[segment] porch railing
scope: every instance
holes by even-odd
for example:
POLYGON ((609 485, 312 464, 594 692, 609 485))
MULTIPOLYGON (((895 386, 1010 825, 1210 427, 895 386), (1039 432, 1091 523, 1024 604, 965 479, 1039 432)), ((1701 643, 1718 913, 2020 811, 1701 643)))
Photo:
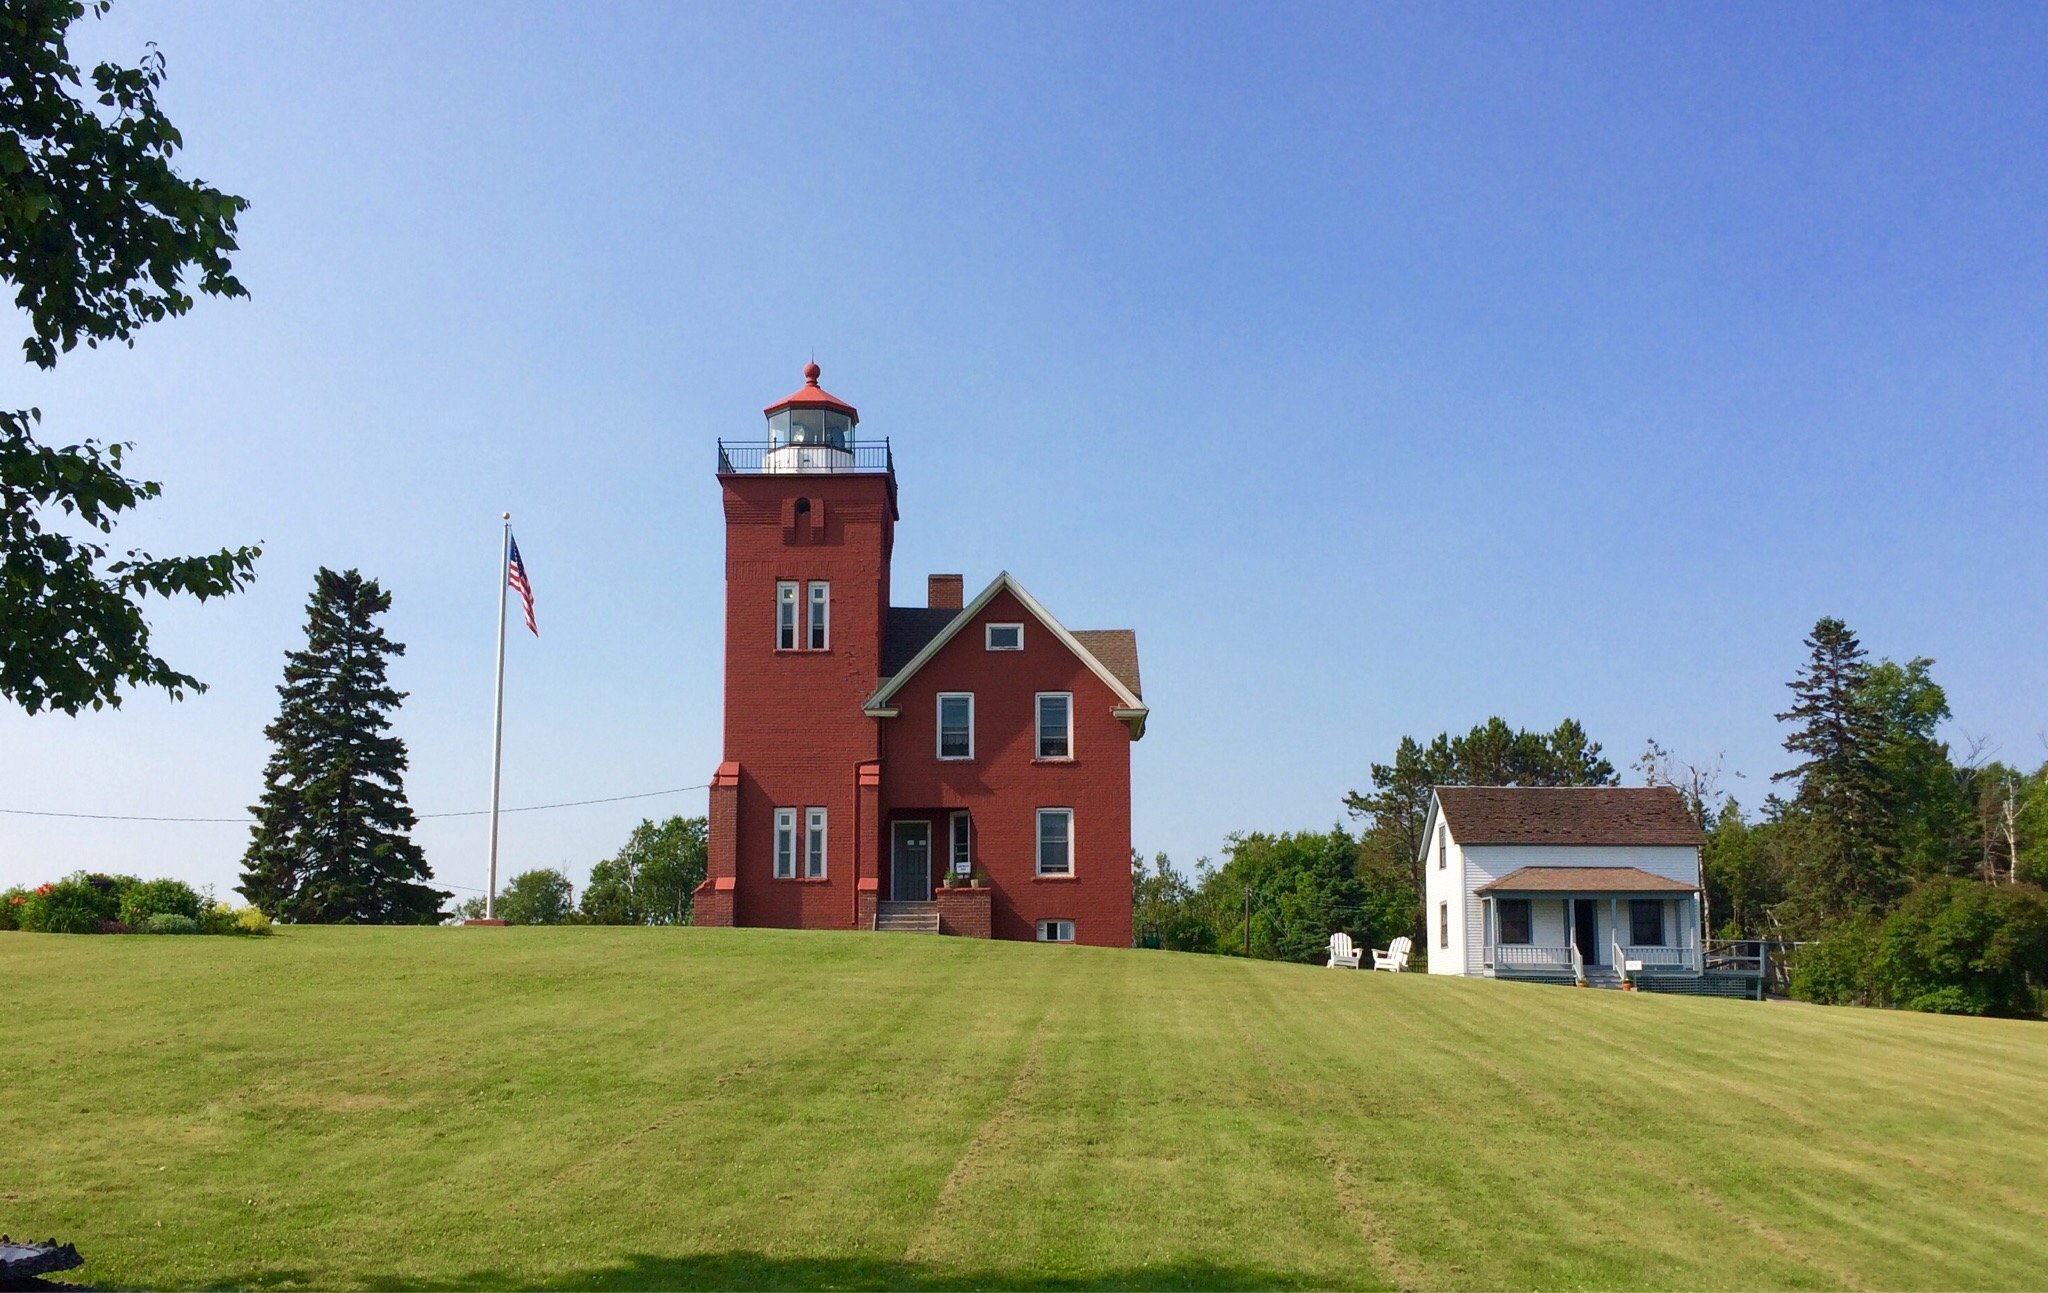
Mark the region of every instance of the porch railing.
POLYGON ((1696 949, 1691 946, 1632 946, 1622 945, 1617 947, 1617 956, 1629 960, 1639 961, 1645 968, 1697 970, 1696 949))
POLYGON ((1525 969, 1563 969, 1572 965, 1572 949, 1564 946, 1547 946, 1527 944, 1497 944, 1492 951, 1496 968, 1525 969))

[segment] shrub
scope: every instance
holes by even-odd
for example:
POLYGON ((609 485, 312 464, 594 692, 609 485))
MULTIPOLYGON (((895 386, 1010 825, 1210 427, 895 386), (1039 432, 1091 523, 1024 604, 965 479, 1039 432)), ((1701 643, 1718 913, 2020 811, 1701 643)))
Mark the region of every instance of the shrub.
POLYGON ((272 933, 272 921, 264 912, 253 906, 247 906, 236 911, 234 915, 235 932, 243 935, 266 936, 272 933))
POLYGON ((15 930, 20 929, 20 914, 22 906, 25 905, 30 891, 19 886, 0 892, 0 931, 15 930))
POLYGON ((122 892, 133 879, 80 872, 59 881, 38 886, 18 908, 20 929, 31 932, 85 934, 100 932, 102 923, 119 923, 122 892))
POLYGON ((139 926, 139 932, 146 934, 200 934, 202 925, 195 919, 185 915, 167 912, 160 912, 146 917, 139 926))
POLYGON ((188 885, 174 878, 132 883, 122 894, 119 917, 125 923, 142 928, 147 927, 151 917, 158 915, 175 915, 197 923, 202 906, 200 896, 188 885))
POLYGON ((1829 1005, 1876 1005, 1875 961, 1879 924, 1870 917, 1856 917, 1826 928, 1818 940, 1798 947, 1791 958, 1789 994, 1797 999, 1829 1005))
POLYGON ((92 932, 100 934, 122 935, 136 933, 135 929, 127 923, 117 919, 100 921, 92 932))
POLYGON ((1952 877, 1938 877, 1918 885, 1888 918, 1877 941, 1872 972, 1880 994, 1887 1003, 1914 1010, 1955 1014, 2017 1016, 2036 1012, 2028 978, 2048 973, 2048 895, 2030 885, 1994 885, 1952 877))
POLYGON ((235 921, 236 910, 230 903, 218 902, 205 907, 199 915, 199 924, 202 933, 210 935, 229 935, 237 932, 235 921))

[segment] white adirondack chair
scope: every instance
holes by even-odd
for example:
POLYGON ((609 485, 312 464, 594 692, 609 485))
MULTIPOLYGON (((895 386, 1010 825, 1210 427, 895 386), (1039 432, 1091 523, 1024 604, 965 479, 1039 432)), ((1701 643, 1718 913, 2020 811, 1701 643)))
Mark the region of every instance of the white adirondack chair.
POLYGON ((1404 972, 1412 947, 1412 939, 1406 935, 1392 940, 1390 947, 1384 951, 1373 949, 1373 969, 1397 972, 1404 972))
POLYGON ((1340 931, 1331 935, 1329 942, 1329 958, 1327 964, 1329 968, 1360 968, 1362 957, 1361 951, 1355 946, 1348 935, 1340 931))

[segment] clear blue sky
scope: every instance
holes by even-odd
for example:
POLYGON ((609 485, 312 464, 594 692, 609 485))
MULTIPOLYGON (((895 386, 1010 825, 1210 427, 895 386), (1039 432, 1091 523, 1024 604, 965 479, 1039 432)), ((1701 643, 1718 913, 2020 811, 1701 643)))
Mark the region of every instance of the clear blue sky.
MULTIPOLYGON (((190 170, 251 199, 238 268, 255 296, 147 329, 135 349, 72 354, 53 376, 0 368, 0 397, 42 406, 51 438, 128 438, 167 492, 123 533, 161 552, 262 540, 260 582, 229 602, 154 609, 162 649, 214 688, 180 705, 147 696, 82 719, 0 713, 0 808, 234 814, 257 796, 275 684, 317 565, 361 567, 393 591, 414 806, 427 813, 486 803, 497 513, 509 507, 536 584, 543 638, 511 641, 505 797, 514 806, 703 783, 718 759, 722 539, 712 441, 751 435, 811 352, 900 463, 899 600, 917 601, 927 571, 1013 572, 1071 627, 1135 626, 1155 720, 1135 752, 1135 845, 1189 863, 1234 830, 1326 827, 1402 734, 1579 717, 1622 765, 1652 736, 1694 759, 1723 752, 1752 804, 1785 760, 1773 718, 1817 616, 1843 615, 1879 655, 1932 655, 1964 732, 2029 765, 2046 755, 2048 483, 2048 11, 2037 6, 887 7, 188 5, 125 0, 75 42, 83 56, 163 45, 190 170)), ((244 830, 0 818, 0 884, 96 866, 232 886, 244 830)), ((505 866, 563 865, 576 880, 646 812, 702 810, 700 795, 508 818, 505 866)), ((419 832, 442 881, 482 885, 484 825, 461 818, 419 832)))

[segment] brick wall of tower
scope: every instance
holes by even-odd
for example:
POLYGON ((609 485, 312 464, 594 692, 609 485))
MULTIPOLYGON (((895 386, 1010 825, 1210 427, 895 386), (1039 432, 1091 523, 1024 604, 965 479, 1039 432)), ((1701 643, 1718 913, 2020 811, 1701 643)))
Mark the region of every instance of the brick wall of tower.
MULTIPOLYGON (((880 754, 876 724, 860 708, 876 684, 888 598, 894 514, 891 480, 885 475, 722 475, 727 530, 724 729, 724 758, 738 769, 733 808, 723 833, 731 838, 733 924, 848 929, 858 923, 857 838, 871 837, 874 823, 862 820, 861 769, 880 754), (827 809, 827 870, 823 880, 802 879, 805 809, 827 809), (798 879, 774 878, 774 811, 797 810, 798 879), (808 649, 809 584, 819 579, 831 585, 830 644, 822 652, 808 649), (777 648, 776 586, 787 579, 799 583, 798 649, 777 648)), ((720 850, 721 821, 712 818, 713 855, 720 850)))

